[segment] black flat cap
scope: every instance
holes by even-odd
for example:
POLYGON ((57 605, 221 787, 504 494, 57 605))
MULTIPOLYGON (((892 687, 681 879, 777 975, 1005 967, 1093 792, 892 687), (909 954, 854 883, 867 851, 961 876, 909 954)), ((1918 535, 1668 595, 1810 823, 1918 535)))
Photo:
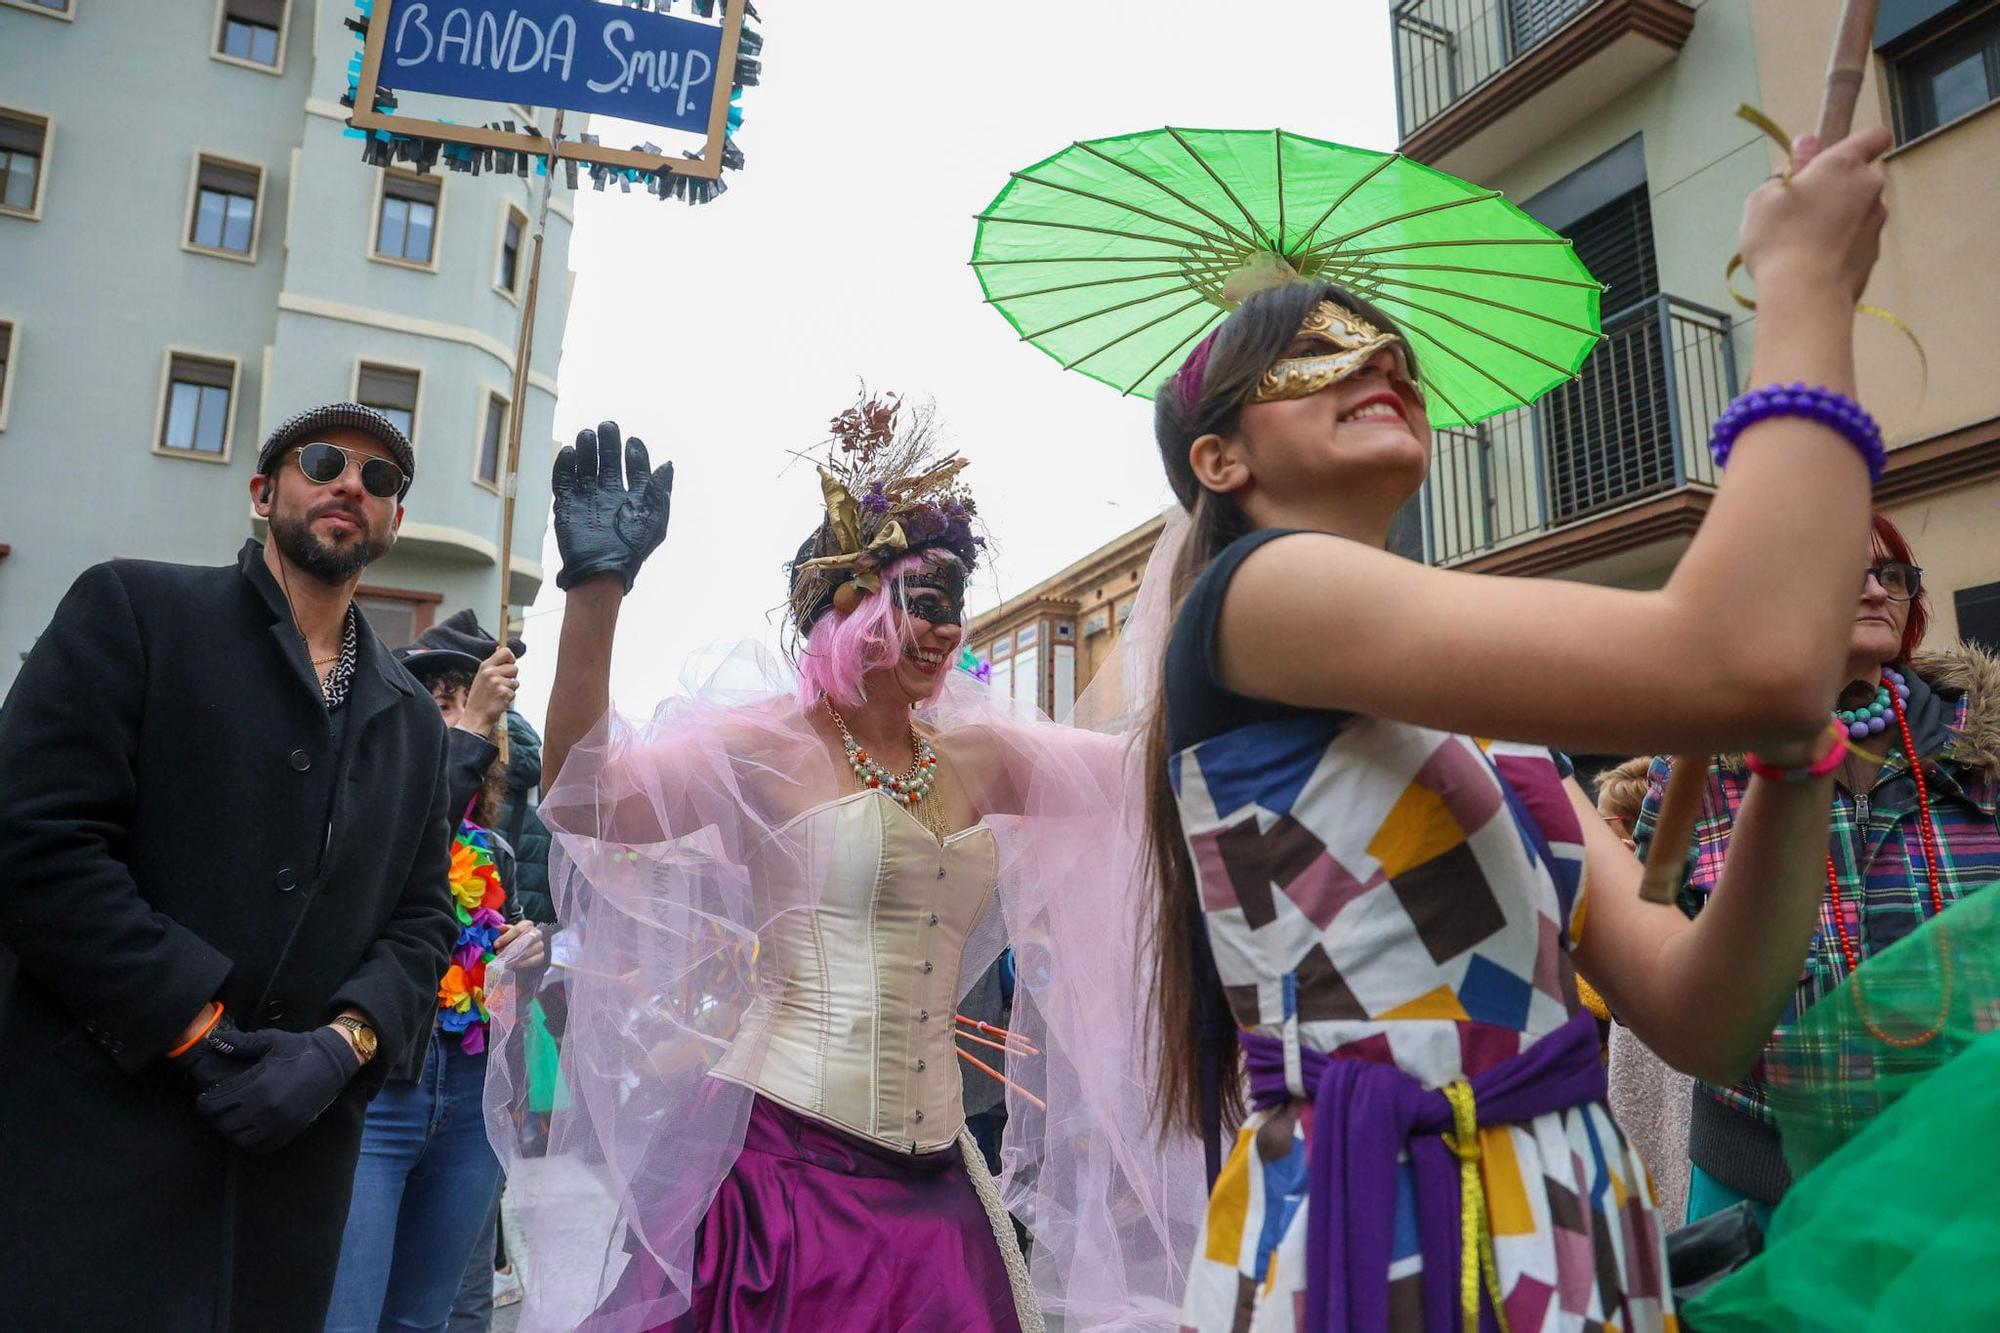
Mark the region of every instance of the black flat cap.
POLYGON ((295 414, 280 424, 264 442, 257 459, 257 473, 267 474, 275 460, 286 450, 329 428, 346 427, 369 435, 387 449, 406 477, 402 493, 406 495, 415 474, 415 461, 413 448, 403 432, 382 413, 358 403, 338 402, 313 407, 295 414))
MULTIPOLYGON (((395 653, 403 666, 421 679, 451 671, 475 672, 497 647, 496 639, 478 625, 475 612, 465 609, 424 631, 410 644, 395 653)), ((518 659, 525 654, 525 644, 520 638, 511 638, 508 645, 518 659)))

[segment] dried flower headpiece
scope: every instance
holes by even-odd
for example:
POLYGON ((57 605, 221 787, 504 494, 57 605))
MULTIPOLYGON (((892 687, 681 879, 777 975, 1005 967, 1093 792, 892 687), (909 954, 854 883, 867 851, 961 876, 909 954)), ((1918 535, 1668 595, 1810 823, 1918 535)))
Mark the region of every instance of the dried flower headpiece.
POLYGON ((856 403, 832 418, 825 459, 816 461, 825 503, 825 520, 801 548, 790 568, 792 619, 801 634, 829 607, 851 613, 862 597, 880 590, 880 570, 903 556, 943 549, 955 556, 964 574, 971 573, 985 539, 975 533, 977 507, 959 475, 970 461, 942 450, 934 402, 907 403, 899 394, 871 395, 864 386, 856 403))

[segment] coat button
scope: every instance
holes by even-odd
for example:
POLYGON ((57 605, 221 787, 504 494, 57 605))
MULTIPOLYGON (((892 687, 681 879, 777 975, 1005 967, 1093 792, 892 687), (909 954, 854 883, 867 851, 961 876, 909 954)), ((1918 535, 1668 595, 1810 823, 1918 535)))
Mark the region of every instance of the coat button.
POLYGON ((927 1069, 927 1061, 920 1057, 915 1064, 916 1071, 920 1073, 927 1069))
POLYGON ((125 1048, 123 1042, 114 1040, 109 1045, 110 1052, 115 1056, 122 1055, 125 1048))
POLYGON ((273 1022, 283 1018, 285 1013, 285 1008, 281 1001, 273 1000, 266 1003, 261 1011, 264 1019, 273 1022))
POLYGON ((929 1011, 926 1009, 920 1011, 918 1016, 920 1022, 928 1022, 930 1017, 929 1011))
POLYGON ((310 756, 302 749, 295 749, 290 756, 290 765, 295 771, 303 773, 309 770, 311 766, 310 756))
POLYGON ((914 1120, 919 1123, 923 1121, 925 1117, 925 1112, 921 1109, 914 1111, 914 1120))
POLYGON ((275 882, 278 890, 282 892, 289 892, 295 889, 297 883, 295 873, 289 868, 282 868, 277 874, 275 882))
POLYGON ((935 912, 928 915, 928 924, 934 927, 939 924, 939 916, 935 912))
POLYGON ((928 974, 935 970, 932 961, 926 960, 922 964, 922 969, 923 973, 928 974))

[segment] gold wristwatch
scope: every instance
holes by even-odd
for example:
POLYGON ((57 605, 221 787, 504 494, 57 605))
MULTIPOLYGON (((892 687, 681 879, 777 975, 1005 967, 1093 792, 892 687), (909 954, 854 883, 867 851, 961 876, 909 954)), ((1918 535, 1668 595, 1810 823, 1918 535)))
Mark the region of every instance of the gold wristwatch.
POLYGON ((345 1030, 351 1038, 361 1063, 365 1066, 375 1057, 378 1043, 377 1035, 371 1027, 361 1019, 352 1015, 342 1015, 332 1020, 332 1025, 345 1030))

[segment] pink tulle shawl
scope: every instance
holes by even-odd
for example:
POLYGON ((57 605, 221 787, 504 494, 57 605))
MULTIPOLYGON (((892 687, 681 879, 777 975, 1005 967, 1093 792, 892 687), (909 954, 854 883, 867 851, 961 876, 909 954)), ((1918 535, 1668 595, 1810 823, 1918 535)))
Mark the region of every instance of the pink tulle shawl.
MULTIPOLYGON (((696 1229, 740 1145, 752 1094, 706 1074, 733 1041, 756 1039, 740 1022, 756 989, 784 982, 760 971, 759 935, 780 913, 811 909, 830 862, 823 815, 852 781, 801 711, 795 674, 758 649, 730 656, 692 696, 667 701, 644 723, 613 714, 574 752, 540 810, 555 835, 550 873, 562 926, 547 973, 497 969, 487 1107, 490 1134, 507 1168, 510 1205, 526 1231, 531 1258, 524 1329, 646 1330, 685 1310, 696 1229), (560 1090, 545 1141, 524 1133, 528 1004, 551 977, 568 989, 560 1090), (625 1271, 642 1247, 666 1280, 637 1285, 625 1271)), ((1119 653, 1077 708, 1085 727, 1057 725, 959 671, 918 718, 972 795, 999 848, 997 896, 966 946, 960 994, 1011 944, 1019 973, 1012 1027, 1042 1054, 1008 1060, 1008 1074, 1047 1105, 1044 1111, 1010 1088, 1001 1182, 1006 1203, 1034 1234, 1031 1273, 1042 1309, 1069 1328, 1178 1328, 1178 1302, 1206 1195, 1199 1145, 1190 1138, 1162 1141, 1152 1116, 1153 1056, 1146 1011, 1150 889, 1141 872, 1144 793, 1135 738, 1158 673, 1165 579, 1150 577, 1119 653)), ((1178 543, 1163 541, 1156 568, 1178 543)))

